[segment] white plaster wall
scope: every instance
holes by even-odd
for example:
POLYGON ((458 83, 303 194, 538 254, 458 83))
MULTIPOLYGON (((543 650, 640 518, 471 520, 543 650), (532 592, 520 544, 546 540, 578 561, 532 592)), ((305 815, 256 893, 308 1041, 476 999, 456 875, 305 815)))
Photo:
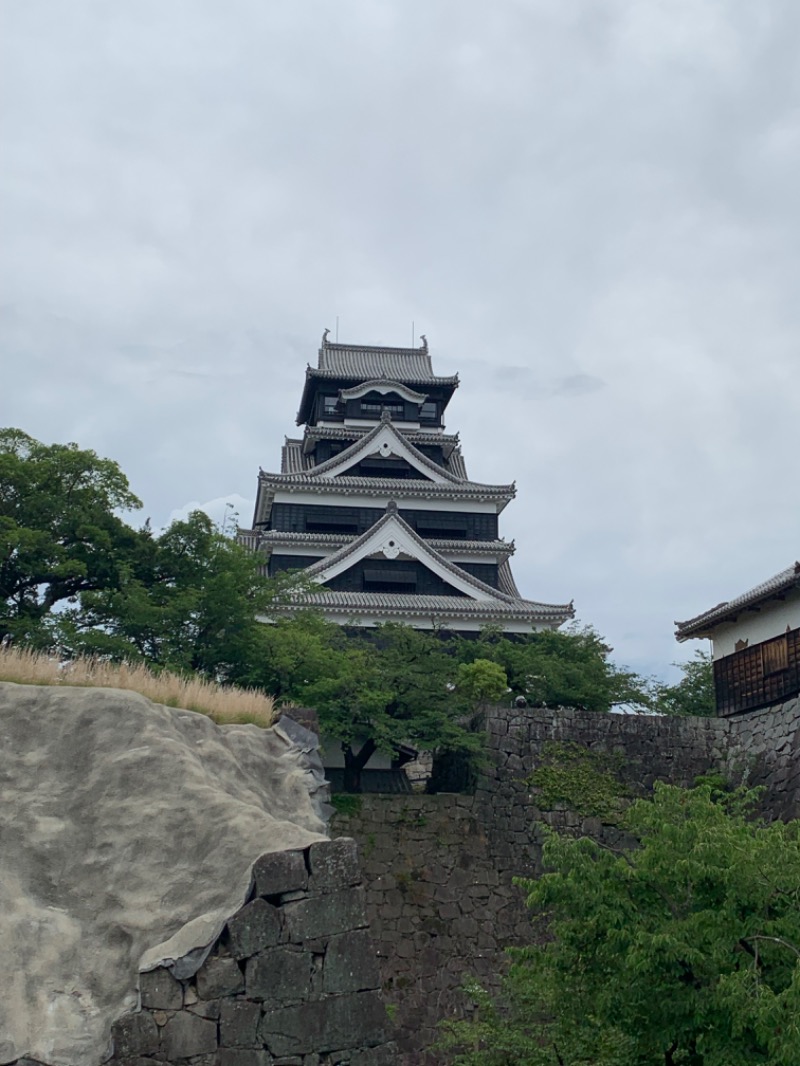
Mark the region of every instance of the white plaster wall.
POLYGON ((274 503, 312 504, 330 506, 345 506, 384 509, 390 500, 394 500, 400 509, 485 513, 494 514, 503 509, 506 501, 493 502, 468 499, 459 500, 402 496, 403 481, 399 481, 397 493, 387 492, 375 496, 363 495, 353 492, 339 494, 334 492, 302 491, 293 492, 278 489, 274 495, 274 503))
POLYGON ((788 629, 800 628, 800 593, 795 593, 783 601, 776 600, 768 602, 758 612, 744 611, 740 614, 736 622, 726 624, 717 628, 713 638, 713 656, 715 660, 734 653, 737 640, 747 640, 751 646, 781 635, 788 629))

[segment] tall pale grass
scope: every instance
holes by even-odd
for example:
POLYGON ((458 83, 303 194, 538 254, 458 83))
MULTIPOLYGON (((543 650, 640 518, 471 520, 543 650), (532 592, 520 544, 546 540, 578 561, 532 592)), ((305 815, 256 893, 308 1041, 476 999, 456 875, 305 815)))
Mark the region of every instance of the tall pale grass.
POLYGON ((115 688, 135 691, 157 703, 198 712, 206 715, 219 724, 253 724, 267 728, 276 718, 273 697, 261 691, 222 686, 196 676, 186 677, 165 671, 156 674, 141 663, 111 663, 95 658, 78 658, 65 663, 56 655, 9 646, 0 646, 0 680, 25 684, 115 688))

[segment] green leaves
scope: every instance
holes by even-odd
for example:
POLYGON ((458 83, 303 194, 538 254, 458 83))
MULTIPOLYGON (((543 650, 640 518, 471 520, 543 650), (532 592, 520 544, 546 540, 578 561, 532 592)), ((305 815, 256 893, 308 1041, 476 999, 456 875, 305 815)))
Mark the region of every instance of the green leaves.
POLYGON ((467 1024, 453 1026, 450 1040, 464 1047, 478 1039, 479 1050, 464 1050, 456 1061, 473 1066, 515 1061, 529 1064, 586 1063, 595 1066, 746 1066, 795 1066, 800 1060, 800 832, 798 823, 762 825, 752 817, 753 794, 740 791, 728 795, 707 784, 689 791, 658 784, 653 799, 632 803, 622 823, 638 840, 638 848, 619 854, 592 841, 548 835, 542 859, 551 872, 523 884, 533 913, 549 915, 551 942, 512 953, 514 961, 506 989, 505 1011, 485 1014, 480 1031, 467 1024), (501 1057, 515 1045, 527 1047, 523 1058, 501 1057))
POLYGON ((656 685, 654 689, 654 709, 664 714, 688 716, 714 716, 716 711, 713 670, 711 655, 699 649, 688 662, 678 665, 683 675, 680 681, 673 685, 656 685))
POLYGON ((141 506, 116 463, 74 445, 43 445, 17 429, 0 430, 0 636, 8 633, 17 638, 34 642, 45 640, 44 620, 53 607, 86 591, 116 586, 120 577, 120 565, 136 534, 116 513, 117 509, 132 510, 141 506))
POLYGON ((563 631, 542 631, 525 636, 505 637, 499 633, 486 633, 479 642, 463 641, 463 657, 468 660, 479 657, 496 662, 506 671, 509 686, 514 694, 523 696, 533 705, 582 707, 594 711, 608 711, 613 705, 626 704, 644 707, 649 705, 650 697, 647 683, 631 672, 619 669, 609 659, 611 650, 592 628, 586 628, 563 631))

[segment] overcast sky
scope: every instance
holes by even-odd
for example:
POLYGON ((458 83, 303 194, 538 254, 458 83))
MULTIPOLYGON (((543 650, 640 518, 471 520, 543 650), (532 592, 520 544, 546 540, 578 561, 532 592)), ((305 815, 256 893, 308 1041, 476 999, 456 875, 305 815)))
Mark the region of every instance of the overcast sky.
POLYGON ((157 528, 194 503, 220 514, 229 498, 249 526, 259 466, 278 470, 283 435, 292 435, 307 361, 315 363, 322 330, 339 322, 339 340, 401 346, 426 333, 437 373, 462 375, 446 428, 460 432, 469 473, 476 481, 516 481, 519 494, 500 519, 502 533, 516 541, 515 574, 525 596, 550 602, 568 601, 613 644, 617 661, 662 677, 693 648, 674 644, 673 623, 735 595, 800 558, 798 471, 800 411, 800 4, 795 0, 307 0, 290 4, 256 0, 4 0, 0 6, 1 169, 0 174, 0 425, 16 425, 46 442, 73 440, 119 462, 157 528))

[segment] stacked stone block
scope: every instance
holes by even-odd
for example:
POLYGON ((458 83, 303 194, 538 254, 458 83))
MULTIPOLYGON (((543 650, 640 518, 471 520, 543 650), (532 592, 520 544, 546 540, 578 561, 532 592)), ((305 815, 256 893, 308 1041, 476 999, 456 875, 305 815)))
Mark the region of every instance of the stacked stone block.
POLYGON ((376 953, 367 926, 365 899, 354 841, 342 839, 313 844, 309 849, 264 855, 255 863, 253 896, 228 922, 225 930, 194 977, 178 981, 166 968, 140 974, 141 1011, 120 1018, 113 1029, 113 1066, 152 1066, 156 1063, 184 1066, 388 1066, 396 1061, 395 1046, 387 1040, 389 1019, 381 997, 376 953))
POLYGON ((715 719, 628 716, 563 709, 497 707, 487 716, 489 763, 474 795, 363 796, 357 813, 335 816, 332 831, 356 837, 361 849, 369 923, 378 948, 384 995, 396 1015, 399 1066, 437 1066, 447 1058, 435 1048, 438 1024, 443 1018, 463 1016, 472 1007, 462 988, 465 977, 477 978, 484 987, 496 989, 507 962, 504 948, 531 943, 539 933, 525 907, 523 891, 512 882, 515 876, 536 876, 540 871, 544 826, 576 835, 592 835, 609 844, 618 844, 622 835, 617 827, 557 805, 552 811, 540 808, 530 778, 551 742, 576 745, 619 757, 620 775, 631 796, 648 793, 657 779, 688 787, 701 774, 742 765, 742 748, 748 744, 762 751, 759 763, 787 781, 781 794, 800 787, 800 761, 797 756, 800 709, 775 716, 775 708, 761 723, 715 719))
POLYGON ((748 712, 726 719, 729 728, 728 771, 738 780, 744 778, 749 784, 763 787, 762 809, 768 817, 788 820, 800 818, 800 698, 795 698, 785 703, 748 712))

